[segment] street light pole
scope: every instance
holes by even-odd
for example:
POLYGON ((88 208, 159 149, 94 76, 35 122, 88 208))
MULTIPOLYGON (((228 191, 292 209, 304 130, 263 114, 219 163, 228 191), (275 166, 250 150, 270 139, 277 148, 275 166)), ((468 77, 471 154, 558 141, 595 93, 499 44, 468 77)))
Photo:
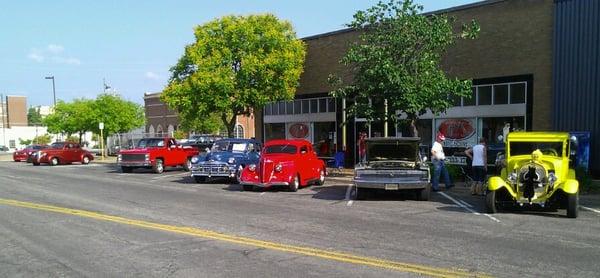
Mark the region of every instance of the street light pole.
POLYGON ((56 106, 56 101, 55 84, 55 80, 54 76, 48 76, 44 78, 46 79, 50 79, 52 80, 53 90, 53 94, 54 106, 56 106))

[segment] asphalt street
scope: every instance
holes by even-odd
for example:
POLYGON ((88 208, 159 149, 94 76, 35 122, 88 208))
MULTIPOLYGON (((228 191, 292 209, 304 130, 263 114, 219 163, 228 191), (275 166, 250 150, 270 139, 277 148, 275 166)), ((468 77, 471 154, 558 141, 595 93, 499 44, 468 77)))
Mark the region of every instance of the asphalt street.
POLYGON ((585 208, 577 219, 565 218, 565 210, 510 211, 492 215, 483 214, 483 197, 470 196, 466 188, 459 187, 442 193, 434 193, 430 202, 414 201, 410 194, 378 194, 365 201, 354 200, 353 189, 347 180, 330 177, 324 186, 311 186, 294 193, 276 189, 263 192, 245 192, 237 185, 218 180, 205 184, 197 184, 182 170, 172 169, 160 175, 145 171, 123 174, 110 164, 70 165, 52 167, 0 161, 0 277, 99 277, 143 276, 150 277, 402 277, 429 276, 450 277, 473 276, 522 277, 597 277, 600 271, 600 199, 596 196, 582 196, 581 203, 585 208))

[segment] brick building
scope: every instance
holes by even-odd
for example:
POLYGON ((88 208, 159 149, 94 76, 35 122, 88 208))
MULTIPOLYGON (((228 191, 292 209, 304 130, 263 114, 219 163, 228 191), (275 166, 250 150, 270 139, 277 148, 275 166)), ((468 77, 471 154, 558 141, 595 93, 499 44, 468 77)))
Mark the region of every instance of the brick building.
POLYGON ((27 113, 27 98, 24 96, 18 96, 8 95, 4 99, 0 100, 0 127, 11 128, 11 127, 28 126, 27 113))
MULTIPOLYGON (((573 1, 569 0, 544 1, 524 0, 489 0, 433 12, 457 18, 457 23, 470 22, 473 18, 481 25, 481 31, 477 39, 460 41, 449 49, 442 62, 442 66, 449 76, 473 80, 473 97, 469 99, 455 99, 455 107, 440 115, 426 114, 419 119, 418 126, 423 145, 431 145, 436 131, 445 126, 456 124, 471 126, 472 133, 446 141, 448 147, 464 147, 475 143, 478 137, 486 137, 490 143, 498 142, 498 135, 502 135, 504 126, 509 124, 511 130, 583 130, 592 131, 592 152, 599 147, 599 120, 585 126, 558 126, 553 124, 555 96, 560 93, 552 84, 558 79, 556 65, 557 43, 568 38, 560 37, 557 28, 564 28, 566 18, 554 16, 569 11, 590 10, 587 20, 574 27, 569 26, 575 34, 586 31, 585 25, 595 25, 593 35, 598 36, 598 18, 600 3, 596 0, 573 1)), ((339 63, 351 43, 357 41, 359 33, 355 30, 345 29, 304 38, 307 45, 305 67, 294 101, 272 103, 266 106, 256 118, 257 137, 263 140, 300 137, 313 141, 320 156, 331 156, 335 149, 348 148, 348 163, 352 164, 356 155, 356 133, 363 131, 370 136, 382 136, 385 123, 375 122, 368 125, 365 119, 352 118, 343 126, 345 100, 333 99, 327 95, 331 89, 327 81, 329 73, 350 77, 345 67, 339 63)), ((595 96, 599 94, 600 84, 588 82, 594 79, 593 72, 598 73, 598 37, 590 42, 597 55, 589 57, 596 66, 587 68, 587 84, 596 84, 595 88, 589 87, 595 96)), ((388 136, 401 136, 408 133, 407 127, 388 124, 388 136)), ((597 171, 600 164, 600 157, 592 155, 592 163, 597 171)), ((600 103, 596 97, 591 107, 597 107, 600 103)), ((561 49, 562 54, 568 56, 567 50, 561 49)), ((575 117, 585 117, 585 114, 579 113, 575 117)))
MULTIPOLYGON (((157 135, 171 134, 180 128, 177 112, 170 109, 168 107, 165 103, 160 100, 160 93, 146 93, 144 96, 146 123, 146 127, 145 129, 147 133, 157 135)), ((234 133, 236 138, 250 138, 255 137, 254 122, 255 122, 253 115, 249 117, 243 116, 238 116, 236 126, 234 133)))

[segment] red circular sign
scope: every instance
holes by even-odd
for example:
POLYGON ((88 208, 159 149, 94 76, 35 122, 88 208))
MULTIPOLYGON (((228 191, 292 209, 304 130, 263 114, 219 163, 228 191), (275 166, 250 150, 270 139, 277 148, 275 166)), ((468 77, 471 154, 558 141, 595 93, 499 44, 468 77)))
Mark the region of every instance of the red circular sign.
POLYGON ((298 123, 291 125, 289 128, 289 132, 293 138, 306 138, 309 132, 309 129, 307 125, 302 123, 298 123))
POLYGON ((469 121, 462 119, 451 119, 445 121, 441 123, 439 127, 439 131, 444 134, 447 139, 458 140, 469 138, 475 131, 475 130, 469 121))

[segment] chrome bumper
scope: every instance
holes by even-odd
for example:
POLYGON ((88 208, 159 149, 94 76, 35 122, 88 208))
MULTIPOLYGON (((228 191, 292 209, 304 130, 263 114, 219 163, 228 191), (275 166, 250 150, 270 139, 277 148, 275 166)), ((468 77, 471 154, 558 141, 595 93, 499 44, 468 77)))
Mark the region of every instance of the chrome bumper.
POLYGON ((264 183, 252 182, 245 182, 243 181, 239 183, 242 185, 250 185, 258 187, 265 188, 275 186, 289 186, 289 182, 268 182, 264 183))
POLYGON ((192 177, 196 176, 203 177, 226 177, 233 178, 236 176, 237 170, 235 166, 231 166, 227 164, 199 164, 197 165, 192 165, 191 172, 192 177))
POLYGON ((353 181, 357 188, 385 189, 386 190, 396 190, 419 189, 423 189, 427 187, 429 183, 428 181, 418 180, 412 181, 391 179, 369 180, 359 179, 355 178, 353 181))
POLYGON ((151 167, 152 165, 153 164, 149 161, 124 161, 126 162, 121 161, 116 163, 118 164, 116 165, 123 167, 151 167))

